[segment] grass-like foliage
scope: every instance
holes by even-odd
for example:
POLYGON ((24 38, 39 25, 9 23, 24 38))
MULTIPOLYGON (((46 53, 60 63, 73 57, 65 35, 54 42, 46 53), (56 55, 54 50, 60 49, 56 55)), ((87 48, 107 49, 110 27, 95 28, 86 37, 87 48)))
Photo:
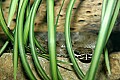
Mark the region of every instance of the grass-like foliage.
POLYGON ((9 11, 9 14, 7 22, 5 20, 2 8, 2 0, 0 0, 0 26, 3 30, 5 35, 7 35, 8 39, 0 50, 0 55, 1 57, 4 51, 7 47, 9 43, 12 43, 13 45, 13 63, 14 71, 13 76, 14 74, 14 80, 16 80, 17 75, 18 59, 19 55, 22 63, 22 65, 27 75, 30 80, 36 80, 36 78, 27 60, 26 55, 26 51, 29 50, 33 60, 34 65, 39 76, 44 80, 63 80, 63 75, 62 77, 60 71, 59 71, 57 63, 61 63, 66 64, 73 66, 73 68, 78 77, 79 78, 83 80, 93 80, 95 79, 95 75, 99 64, 100 57, 102 53, 105 55, 105 61, 108 72, 111 74, 110 69, 108 54, 108 51, 106 47, 106 44, 108 40, 114 26, 117 16, 119 12, 120 6, 120 0, 103 0, 102 12, 101 19, 101 23, 97 41, 94 53, 92 59, 90 67, 86 75, 85 73, 84 75, 78 64, 75 58, 73 49, 72 48, 70 33, 70 27, 72 11, 76 0, 70 0, 66 11, 65 24, 65 34, 66 45, 67 51, 70 57, 72 64, 67 63, 69 62, 65 62, 58 60, 57 61, 56 44, 56 29, 60 14, 61 11, 64 4, 65 0, 63 0, 62 4, 59 11, 57 18, 54 17, 54 0, 48 0, 46 1, 47 7, 47 16, 48 36, 48 52, 44 49, 35 37, 34 32, 34 23, 37 11, 41 4, 42 0, 34 0, 33 5, 32 3, 31 5, 29 0, 11 0, 9 11), (50 61, 50 71, 51 73, 50 78, 47 74, 41 65, 38 58, 39 55, 44 58, 50 61), (11 27, 11 21, 16 11, 17 11, 16 20, 16 24, 13 31, 12 32, 9 28, 11 27), (36 50, 37 47, 43 54, 38 54, 36 50), (53 20, 56 19, 56 21, 53 20), (30 48, 27 47, 30 46, 30 48))

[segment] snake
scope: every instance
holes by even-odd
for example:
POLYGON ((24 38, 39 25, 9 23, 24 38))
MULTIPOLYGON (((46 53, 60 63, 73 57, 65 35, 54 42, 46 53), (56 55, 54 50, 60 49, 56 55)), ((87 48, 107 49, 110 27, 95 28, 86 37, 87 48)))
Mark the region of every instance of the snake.
MULTIPOLYGON (((74 32, 76 33, 71 33, 71 36, 72 48, 75 58, 76 58, 82 62, 85 63, 90 63, 92 58, 92 56, 94 52, 95 45, 96 43, 97 35, 96 35, 92 33, 81 33, 77 32, 79 33, 74 32)), ((59 36, 57 37, 62 37, 58 39, 57 42, 57 49, 58 47, 57 52, 59 53, 61 54, 57 54, 57 56, 62 57, 69 57, 66 47, 65 40, 63 39, 64 37, 59 36)))
MULTIPOLYGON (((92 33, 88 33, 82 32, 83 33, 79 32, 72 32, 71 35, 72 49, 74 53, 75 58, 76 58, 82 62, 85 63, 90 63, 91 61, 95 46, 97 35, 92 33)), ((69 57, 66 47, 65 41, 65 37, 63 32, 57 32, 56 37, 56 44, 57 50, 56 48, 57 56, 58 57, 62 57, 67 58, 69 57)), ((48 41, 47 36, 48 38, 47 33, 39 33, 37 36, 38 39, 43 46, 44 47, 45 47, 47 51, 48 49, 47 45, 48 41)))

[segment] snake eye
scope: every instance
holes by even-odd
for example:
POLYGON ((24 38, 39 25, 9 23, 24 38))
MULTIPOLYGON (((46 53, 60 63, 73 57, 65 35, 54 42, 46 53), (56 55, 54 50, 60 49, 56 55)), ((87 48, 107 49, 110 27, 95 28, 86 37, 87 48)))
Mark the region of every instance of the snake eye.
POLYGON ((81 56, 79 51, 74 51, 74 54, 76 58, 82 57, 81 56))
POLYGON ((75 55, 80 55, 80 52, 76 50, 74 51, 75 55))

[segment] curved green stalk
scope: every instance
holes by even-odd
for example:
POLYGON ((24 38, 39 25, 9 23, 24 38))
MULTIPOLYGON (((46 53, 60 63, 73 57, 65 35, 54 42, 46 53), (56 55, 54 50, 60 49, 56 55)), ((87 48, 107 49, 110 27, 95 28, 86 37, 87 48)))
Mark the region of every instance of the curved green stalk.
MULTIPOLYGON (((108 40, 113 28, 117 17, 119 12, 120 6, 119 8, 120 3, 120 0, 118 0, 117 5, 116 3, 116 7, 113 14, 112 19, 110 23, 110 27, 108 33, 107 39, 106 40, 106 44, 108 40)), ((109 61, 108 56, 108 52, 106 48, 105 51, 105 60, 107 68, 109 74, 111 74, 109 61)))
POLYGON ((108 35, 106 41, 107 42, 112 31, 116 20, 119 13, 120 6, 119 8, 120 4, 120 0, 117 0, 116 7, 115 5, 115 10, 112 12, 114 12, 110 23, 110 27, 108 33, 108 35))
MULTIPOLYGON (((49 55, 45 54, 38 54, 40 53, 36 54, 40 57, 44 58, 49 61, 49 55)), ((74 65, 72 63, 64 61, 58 60, 57 59, 57 63, 60 63, 70 65, 74 65)))
POLYGON ((12 34, 7 26, 3 13, 2 8, 2 0, 0 0, 0 24, 4 32, 13 43, 14 39, 12 35, 12 34))
POLYGON ((108 5, 108 0, 103 0, 102 8, 101 21, 101 23, 103 19, 106 11, 107 3, 108 5))
POLYGON ((19 0, 11 0, 9 11, 8 20, 8 27, 10 27, 10 23, 12 19, 15 12, 18 1, 19 0))
POLYGON ((18 43, 20 54, 21 60, 26 73, 27 73, 28 77, 32 80, 36 80, 36 79, 33 73, 32 74, 32 70, 31 70, 26 58, 25 51, 24 43, 23 38, 23 25, 24 17, 25 9, 27 6, 28 0, 24 0, 24 1, 21 8, 19 18, 18 16, 19 19, 18 26, 17 30, 18 28, 18 43))
POLYGON ((9 41, 6 41, 5 43, 0 50, 0 57, 2 55, 4 50, 5 50, 9 43, 9 41))
POLYGON ((92 61, 88 72, 85 78, 85 80, 94 80, 95 75, 98 65, 100 58, 102 52, 104 47, 105 47, 106 43, 106 40, 108 35, 109 25, 110 27, 109 23, 110 25, 110 21, 112 17, 113 13, 117 0, 110 0, 109 2, 108 0, 108 5, 107 5, 105 14, 104 15, 103 22, 102 20, 101 25, 100 32, 99 33, 97 42, 93 57, 92 56, 92 61))
POLYGON ((70 19, 72 11, 73 6, 75 2, 75 0, 71 0, 68 7, 66 14, 65 27, 65 35, 67 50, 68 52, 71 60, 73 64, 73 66, 76 72, 81 79, 85 78, 84 77, 84 75, 82 71, 79 67, 79 65, 78 65, 74 55, 74 53, 72 49, 72 47, 70 35, 70 19))
POLYGON ((105 61, 108 72, 109 76, 111 74, 109 61, 108 52, 107 48, 105 48, 104 51, 105 61))
POLYGON ((36 47, 38 47, 43 53, 47 53, 47 52, 43 47, 38 41, 35 36, 34 39, 36 47))
POLYGON ((63 0, 63 1, 58 14, 57 17, 55 25, 56 28, 57 26, 58 21, 60 14, 60 13, 62 10, 62 8, 64 4, 65 0, 63 0))
POLYGON ((26 12, 25 16, 26 14, 26 19, 27 19, 30 13, 31 7, 30 2, 29 0, 27 7, 26 12))
POLYGON ((13 52, 13 69, 14 73, 13 71, 14 79, 15 80, 16 80, 17 74, 18 60, 18 30, 17 29, 19 20, 18 22, 18 20, 20 13, 19 15, 21 7, 23 2, 23 0, 20 0, 18 9, 17 18, 16 16, 17 22, 16 20, 16 25, 13 32, 14 34, 14 39, 13 52))
POLYGON ((47 17, 48 31, 48 44, 50 59, 50 64, 51 74, 52 80, 58 80, 58 72, 57 74, 58 70, 56 58, 56 34, 55 36, 56 31, 56 27, 54 25, 54 0, 47 0, 47 17))
MULTIPOLYGON (((35 37, 35 43, 38 48, 42 51, 44 52, 42 53, 47 53, 47 52, 39 43, 35 37)), ((59 19, 60 13, 64 4, 65 0, 63 0, 63 1, 58 14, 55 25, 55 27, 57 27, 58 19, 59 19)))
MULTIPOLYGON (((15 37, 13 50, 13 62, 14 74, 14 80, 16 80, 17 72, 18 60, 18 32, 16 27, 14 38, 15 37)), ((17 24, 16 23, 16 25, 17 25, 17 24)))
MULTIPOLYGON (((106 45, 103 52, 105 58, 105 62, 107 69, 110 75, 111 72, 110 71, 109 59, 108 54, 108 48, 107 50, 106 45)), ((108 0, 103 0, 102 8, 101 21, 102 22, 106 11, 108 0)), ((107 42, 107 41, 106 40, 106 42, 107 42)))
POLYGON ((34 22, 36 13, 40 3, 41 3, 41 0, 37 0, 33 3, 35 4, 33 8, 32 13, 30 20, 32 20, 30 22, 30 26, 29 37, 31 49, 32 56, 34 61, 34 63, 38 72, 42 78, 42 79, 47 80, 49 80, 49 78, 42 67, 39 62, 38 57, 36 53, 35 47, 34 36, 34 22))
POLYGON ((24 39, 24 44, 27 45, 28 39, 29 30, 30 26, 30 17, 32 14, 32 12, 34 4, 33 4, 28 16, 25 23, 24 28, 24 33, 23 31, 24 39))
MULTIPOLYGON (((24 31, 24 35, 23 33, 24 37, 24 44, 27 45, 28 39, 29 30, 30 26, 30 17, 31 17, 34 4, 33 4, 28 16, 26 22, 25 21, 24 31)), ((39 45, 39 43, 35 37, 34 36, 35 43, 38 48, 42 51, 44 52, 42 53, 47 53, 43 47, 42 47, 40 43, 39 45)))

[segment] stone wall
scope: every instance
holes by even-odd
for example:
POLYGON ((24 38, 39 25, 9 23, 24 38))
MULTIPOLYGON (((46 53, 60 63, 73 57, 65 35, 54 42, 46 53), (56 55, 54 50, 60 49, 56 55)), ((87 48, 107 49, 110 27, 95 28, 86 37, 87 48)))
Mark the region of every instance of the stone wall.
MULTIPOLYGON (((71 27, 71 31, 89 31, 94 30, 94 31, 99 29, 100 22, 101 10, 102 4, 102 0, 76 0, 73 10, 72 14, 71 27)), ((35 31, 38 32, 43 31, 47 31, 47 25, 46 21, 47 23, 46 17, 47 19, 46 12, 46 0, 43 0, 41 6, 40 6, 36 16, 35 25, 35 31)), ((64 31, 65 18, 67 6, 68 6, 69 0, 65 0, 65 2, 62 10, 60 14, 59 20, 58 22, 57 31, 64 31)), ((4 0, 2 4, 5 18, 7 22, 9 9, 10 5, 10 1, 12 0, 4 0)), ((55 0, 55 21, 57 16, 57 15, 60 9, 61 3, 62 5, 62 0, 55 0)), ((13 29, 15 25, 16 19, 16 12, 15 15, 13 18, 10 28, 13 29)), ((31 5, 33 1, 34 0, 31 0, 31 5)), ((1 29, 0 27, 0 34, 2 30, 1 29)))

